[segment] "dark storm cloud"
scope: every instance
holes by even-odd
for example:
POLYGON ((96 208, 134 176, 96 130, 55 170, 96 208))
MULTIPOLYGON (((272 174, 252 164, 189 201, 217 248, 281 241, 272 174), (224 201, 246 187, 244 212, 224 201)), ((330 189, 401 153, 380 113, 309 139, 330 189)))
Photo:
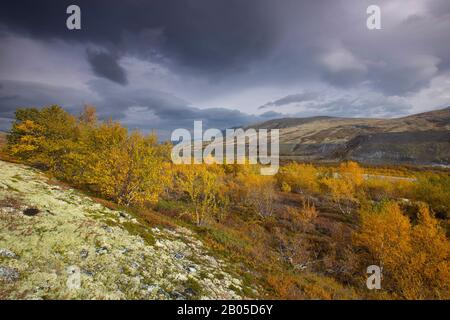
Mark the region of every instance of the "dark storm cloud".
MULTIPOLYGON (((178 73, 199 73, 208 78, 218 78, 238 86, 270 82, 280 84, 310 79, 319 79, 336 87, 346 88, 366 83, 389 95, 411 93, 428 85, 431 77, 447 70, 450 65, 449 45, 443 43, 450 30, 444 19, 450 11, 447 0, 435 0, 427 2, 427 11, 414 20, 411 16, 390 25, 388 18, 384 30, 371 32, 365 27, 366 9, 373 1, 309 1, 287 0, 281 3, 276 0, 181 0, 174 2, 164 0, 142 1, 138 0, 124 1, 52 0, 41 1, 27 0, 1 2, 0 23, 10 31, 19 32, 43 39, 59 39, 99 45, 119 54, 132 54, 144 58, 161 59, 178 73), (70 31, 65 27, 66 7, 74 3, 81 7, 82 17, 82 30, 70 31), (415 62, 424 54, 437 61, 434 66, 415 62), (432 66, 437 67, 433 73, 427 73, 432 66)), ((101 65, 94 64, 97 74, 123 84, 125 76, 113 58, 101 65)), ((378 3, 384 10, 392 1, 379 0, 378 3)), ((400 12, 408 9, 409 5, 395 9, 400 12)))
POLYGON ((0 21, 11 30, 29 34, 35 37, 47 39, 57 38, 69 41, 91 42, 126 52, 131 52, 143 56, 151 55, 156 49, 185 66, 211 72, 220 72, 226 69, 235 71, 246 66, 243 62, 252 60, 263 55, 270 48, 275 39, 276 30, 269 20, 271 13, 267 6, 269 0, 249 0, 245 1, 235 0, 220 1, 198 0, 181 0, 174 2, 163 0, 142 1, 134 0, 125 2, 117 0, 101 1, 80 0, 76 1, 56 0, 39 1, 27 0, 2 2, 0 13, 0 21), (69 4, 80 5, 82 18, 82 30, 70 31, 65 27, 66 9, 69 4), (161 46, 156 48, 153 40, 135 42, 131 48, 129 38, 138 35, 147 35, 153 31, 163 29, 163 40, 157 43, 161 46))
MULTIPOLYGON (((69 108, 78 108, 86 102, 97 106, 101 116, 126 121, 130 126, 165 129, 190 125, 192 121, 204 119, 208 126, 221 128, 254 122, 264 118, 285 116, 271 111, 259 116, 250 115, 248 110, 253 110, 266 101, 259 109, 298 103, 309 108, 310 113, 337 115, 394 115, 405 111, 405 104, 389 97, 405 98, 427 88, 435 77, 448 78, 450 71, 450 46, 447 40, 450 29, 448 0, 409 1, 407 5, 395 0, 377 0, 382 9, 382 30, 370 31, 366 28, 366 7, 374 2, 370 0, 303 1, 297 0, 179 0, 175 1, 161 0, 144 1, 98 0, 18 0, 0 2, 0 37, 31 39, 37 46, 9 41, 7 50, 0 46, 0 62, 6 55, 11 62, 15 51, 37 47, 37 55, 51 68, 42 47, 60 48, 50 58, 58 67, 40 83, 26 81, 31 72, 38 73, 45 68, 38 61, 26 63, 28 70, 15 73, 13 67, 0 76, 0 80, 14 79, 0 88, 0 117, 9 118, 16 107, 58 103, 69 108), (233 109, 228 105, 218 108, 199 108, 177 96, 186 96, 200 101, 200 105, 208 106, 204 95, 216 102, 214 106, 222 106, 221 98, 262 88, 273 89, 274 97, 266 96, 248 107, 233 97, 225 101, 237 102, 233 109), (74 3, 81 7, 82 30, 70 31, 66 28, 66 7, 74 3), (335 99, 324 102, 320 95, 311 90, 317 87, 340 91, 335 99), (79 72, 60 86, 49 86, 65 79, 65 73, 57 74, 60 69, 69 72, 70 58, 79 72), (147 78, 140 73, 147 63, 164 72, 147 72, 147 78), (160 88, 161 78, 167 74, 176 82, 160 88), (381 99, 358 98, 358 90, 364 94, 370 92, 381 99), (292 88, 292 95, 281 98, 277 92, 286 92, 286 88, 292 88), (352 98, 341 97, 349 90, 354 90, 352 98), (179 94, 180 87, 189 88, 179 94), (66 46, 62 49, 56 45, 62 43, 66 46), (306 90, 299 94, 298 87, 306 90)), ((252 100, 246 96, 245 103, 252 100)))
POLYGON ((119 65, 118 61, 118 57, 110 53, 87 50, 87 56, 88 60, 92 67, 94 73, 101 77, 105 78, 122 85, 126 85, 128 81, 127 80, 126 73, 124 69, 119 65))

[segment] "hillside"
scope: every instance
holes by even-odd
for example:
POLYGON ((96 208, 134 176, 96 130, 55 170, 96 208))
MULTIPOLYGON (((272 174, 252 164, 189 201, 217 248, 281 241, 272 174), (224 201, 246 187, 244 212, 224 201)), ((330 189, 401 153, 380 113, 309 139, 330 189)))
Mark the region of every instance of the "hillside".
POLYGON ((327 117, 295 118, 288 118, 272 120, 248 126, 252 128, 280 129, 280 153, 283 159, 293 159, 301 161, 336 161, 348 159, 375 164, 408 164, 431 165, 450 165, 450 107, 443 109, 399 118, 388 119, 349 118, 327 117))
POLYGON ((200 241, 196 239, 190 231, 184 228, 168 229, 149 227, 129 213, 109 209, 73 189, 51 184, 45 176, 28 167, 0 161, 0 299, 190 299, 194 298, 213 299, 232 299, 241 298, 241 280, 235 278, 225 271, 230 269, 225 262, 210 256, 200 241), (80 281, 77 286, 78 273, 80 281))

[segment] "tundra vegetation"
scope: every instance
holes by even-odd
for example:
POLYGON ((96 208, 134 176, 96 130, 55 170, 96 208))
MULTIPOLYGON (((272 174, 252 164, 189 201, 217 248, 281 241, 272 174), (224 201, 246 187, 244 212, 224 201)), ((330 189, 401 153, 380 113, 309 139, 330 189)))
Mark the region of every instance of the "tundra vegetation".
POLYGON ((102 201, 109 201, 132 211, 155 227, 180 226, 190 229, 212 253, 235 264, 243 284, 243 295, 255 298, 302 299, 450 299, 450 179, 448 170, 411 167, 364 167, 355 162, 343 162, 337 165, 290 163, 284 164, 276 176, 261 176, 258 165, 243 164, 175 165, 170 162, 171 144, 158 142, 156 135, 144 135, 137 131, 130 132, 119 123, 112 121, 98 121, 94 107, 87 106, 80 116, 72 116, 57 105, 38 109, 19 109, 2 154, 3 159, 19 161, 34 167, 102 201), (366 269, 370 264, 383 267, 382 289, 377 290, 366 289, 366 269))

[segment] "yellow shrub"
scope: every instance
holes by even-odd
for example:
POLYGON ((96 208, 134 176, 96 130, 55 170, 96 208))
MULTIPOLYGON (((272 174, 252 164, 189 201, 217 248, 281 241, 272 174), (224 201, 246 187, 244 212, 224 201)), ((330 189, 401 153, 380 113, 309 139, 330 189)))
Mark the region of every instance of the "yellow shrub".
POLYGON ((384 204, 379 208, 371 209, 361 214, 361 230, 354 235, 354 244, 366 249, 367 255, 362 255, 362 260, 364 265, 376 264, 383 268, 383 275, 382 288, 388 292, 392 292, 395 297, 410 299, 448 299, 450 295, 450 244, 443 231, 439 226, 437 221, 430 213, 427 206, 420 204, 418 212, 418 221, 416 225, 412 225, 408 218, 402 213, 398 205, 392 201, 384 204))
POLYGON ((295 163, 291 163, 282 167, 279 172, 277 176, 279 185, 286 190, 288 185, 291 189, 291 190, 295 192, 304 193, 308 192, 313 193, 319 192, 318 175, 318 170, 312 165, 295 163))
POLYGON ((265 218, 272 215, 274 211, 274 203, 276 198, 275 183, 273 176, 264 176, 257 174, 240 174, 237 178, 238 189, 240 201, 245 205, 252 208, 260 217, 265 218))
POLYGON ((175 188, 187 195, 189 200, 193 206, 193 216, 197 225, 204 224, 209 219, 216 218, 220 220, 223 215, 228 203, 228 199, 227 194, 223 192, 224 186, 223 172, 219 166, 215 165, 200 164, 192 165, 178 165, 174 168, 176 177, 175 180, 175 188))

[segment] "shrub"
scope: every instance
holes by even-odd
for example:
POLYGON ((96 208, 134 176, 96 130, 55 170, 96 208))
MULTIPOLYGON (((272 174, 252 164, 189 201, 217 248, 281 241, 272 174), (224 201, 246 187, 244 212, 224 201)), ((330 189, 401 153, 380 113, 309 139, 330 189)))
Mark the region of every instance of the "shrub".
POLYGON ((245 174, 247 175, 240 174, 237 178, 237 184, 238 186, 237 191, 240 195, 240 201, 246 206, 250 208, 263 219, 271 216, 274 212, 274 206, 276 198, 275 181, 272 176, 264 176, 257 174, 245 174))
POLYGON ((48 170, 57 177, 78 185, 86 186, 106 197, 126 206, 133 204, 139 206, 157 201, 158 195, 162 192, 164 181, 162 171, 164 157, 155 136, 144 136, 136 131, 129 135, 126 128, 117 123, 110 121, 101 124, 97 123, 94 107, 86 107, 84 111, 78 120, 58 106, 51 106, 40 109, 17 109, 16 114, 16 120, 8 137, 8 147, 11 154, 30 164, 38 166, 48 170))
POLYGON ((383 268, 383 289, 391 293, 396 297, 408 299, 448 299, 450 291, 450 244, 443 231, 439 226, 437 220, 431 215, 427 206, 422 203, 419 207, 417 224, 413 226, 395 202, 387 202, 375 207, 371 208, 361 213, 361 228, 354 236, 354 244, 365 249, 365 253, 361 254, 361 261, 364 266, 375 264, 383 268))
POLYGON ((450 218, 450 177, 448 173, 422 173, 418 175, 417 180, 416 188, 414 189, 413 198, 428 203, 433 210, 440 216, 443 218, 450 218))
POLYGON ((356 162, 349 162, 341 163, 339 167, 338 172, 330 176, 323 178, 322 182, 331 195, 332 200, 336 203, 342 214, 350 214, 352 211, 354 206, 358 201, 358 194, 360 191, 360 187, 364 181, 363 171, 356 162))
POLYGON ((314 193, 319 192, 318 175, 318 171, 313 165, 307 164, 291 163, 287 165, 282 167, 277 175, 278 183, 283 191, 291 189, 292 191, 300 193, 314 193))
POLYGON ((203 164, 191 165, 179 165, 175 167, 175 188, 187 195, 188 199, 193 204, 193 210, 192 214, 197 225, 205 224, 208 219, 215 218, 219 220, 222 218, 228 204, 227 194, 223 192, 224 188, 224 178, 220 166, 203 164))

